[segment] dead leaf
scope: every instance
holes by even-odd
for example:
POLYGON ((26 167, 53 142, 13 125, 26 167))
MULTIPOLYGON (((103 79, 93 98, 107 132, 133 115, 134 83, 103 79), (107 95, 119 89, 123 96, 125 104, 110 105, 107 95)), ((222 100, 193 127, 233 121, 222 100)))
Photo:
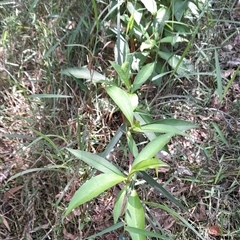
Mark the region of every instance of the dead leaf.
POLYGON ((221 230, 219 226, 217 225, 213 225, 214 226, 210 226, 208 229, 208 233, 211 235, 216 236, 220 236, 221 234, 221 230))
POLYGON ((4 203, 7 202, 10 197, 14 195, 13 194, 17 192, 18 191, 23 188, 23 185, 20 186, 12 188, 8 191, 4 193, 3 201, 4 203))
POLYGON ((2 222, 4 225, 8 230, 10 233, 10 228, 8 223, 6 219, 5 219, 3 215, 0 215, 0 224, 2 222))

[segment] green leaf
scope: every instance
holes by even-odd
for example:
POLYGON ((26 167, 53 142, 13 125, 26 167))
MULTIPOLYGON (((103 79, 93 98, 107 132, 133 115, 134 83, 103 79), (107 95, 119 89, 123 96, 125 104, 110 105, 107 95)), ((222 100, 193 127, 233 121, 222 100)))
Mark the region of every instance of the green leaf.
POLYGON ((152 159, 148 159, 140 162, 136 164, 131 168, 131 172, 128 174, 131 175, 138 171, 144 171, 149 168, 151 169, 161 167, 168 167, 170 166, 157 158, 150 158, 152 159))
POLYGON ((184 14, 185 13, 188 6, 189 0, 177 0, 175 1, 174 2, 174 15, 175 17, 178 22, 181 22, 181 20, 184 14))
POLYGON ((203 240, 205 239, 191 224, 185 219, 175 211, 172 209, 171 209, 165 205, 163 205, 155 203, 150 202, 146 202, 144 203, 150 206, 156 207, 163 210, 167 212, 173 216, 177 218, 185 224, 185 226, 192 230, 199 238, 203 240))
POLYGON ((72 98, 72 96, 65 95, 53 94, 33 94, 28 97, 30 98, 72 98))
POLYGON ((122 67, 116 63, 111 61, 110 62, 111 64, 114 69, 117 73, 122 82, 123 82, 128 90, 130 87, 130 72, 129 67, 126 67, 130 65, 129 64, 128 62, 123 63, 122 67))
POLYGON ((62 71, 61 73, 66 75, 68 76, 72 76, 76 78, 82 79, 93 80, 95 82, 103 81, 108 79, 103 75, 94 70, 88 71, 90 70, 86 67, 81 67, 79 68, 68 68, 62 71))
POLYGON ((122 176, 120 176, 116 174, 111 173, 107 173, 105 174, 101 174, 96 176, 92 178, 86 182, 77 190, 72 198, 66 211, 65 216, 67 216, 72 210, 81 205, 91 200, 95 197, 102 193, 106 190, 119 183, 125 180, 126 180, 126 178, 122 176))
POLYGON ((138 163, 142 161, 150 159, 154 157, 159 151, 163 149, 166 144, 167 144, 174 134, 170 133, 167 133, 157 137, 147 144, 143 149, 138 155, 134 161, 132 167, 132 168, 138 163))
POLYGON ((154 123, 164 124, 176 128, 181 131, 186 131, 197 127, 198 126, 190 122, 183 120, 176 119, 170 118, 169 119, 165 119, 154 121, 154 123))
POLYGON ((128 231, 130 233, 134 233, 144 235, 142 236, 147 236, 159 239, 168 240, 169 240, 169 237, 167 237, 163 235, 161 235, 157 233, 155 233, 151 231, 151 232, 149 231, 136 228, 127 226, 126 225, 125 230, 128 231))
POLYGON ((142 52, 145 50, 150 50, 156 45, 156 41, 153 39, 147 39, 147 40, 141 43, 140 50, 142 52))
POLYGON ((106 89, 106 90, 108 94, 120 109, 127 119, 131 125, 132 127, 133 123, 133 110, 132 106, 131 101, 127 93, 118 87, 114 86, 112 86, 107 88, 106 89))
MULTIPOLYGON (((144 230, 145 228, 145 216, 142 204, 141 203, 137 193, 134 189, 128 199, 126 211, 125 220, 126 220, 127 226, 136 228, 144 230)), ((132 240, 145 240, 146 238, 146 237, 137 233, 131 233, 130 231, 130 233, 132 240)))
POLYGON ((127 201, 128 200, 127 197, 127 186, 126 186, 118 193, 117 197, 114 207, 113 212, 114 224, 116 224, 116 223, 120 216, 121 216, 125 213, 127 201))
POLYGON ((136 9, 135 9, 134 5, 130 2, 128 0, 127 4, 127 8, 129 12, 133 17, 136 23, 139 25, 142 17, 142 13, 141 13, 136 9))
POLYGON ((122 176, 124 176, 122 172, 115 166, 110 162, 104 158, 100 156, 86 151, 70 149, 71 148, 67 148, 67 150, 73 154, 76 157, 92 167, 104 173, 113 173, 122 176))
POLYGON ((133 128, 134 131, 139 132, 147 132, 164 133, 169 133, 181 135, 185 136, 189 136, 178 129, 172 126, 169 126, 165 124, 155 123, 151 123, 153 124, 149 124, 143 125, 139 128, 133 128))
POLYGON ((127 132, 127 139, 128 147, 131 153, 133 154, 134 158, 138 155, 138 149, 136 144, 132 136, 131 132, 127 132))
POLYGON ((174 69, 177 68, 176 72, 181 75, 185 76, 194 71, 194 66, 185 59, 182 59, 181 61, 181 57, 177 55, 171 54, 173 53, 159 51, 159 53, 160 57, 167 61, 170 66, 174 69))
POLYGON ((157 5, 155 0, 141 0, 141 1, 145 7, 152 15, 156 14, 157 10, 157 5))
POLYGON ((155 64, 153 63, 148 63, 150 64, 146 64, 139 72, 135 78, 133 83, 132 92, 134 92, 139 89, 139 87, 143 84, 149 79, 152 74, 154 70, 155 64))
POLYGON ((128 94, 129 98, 130 99, 133 110, 135 110, 137 107, 139 103, 139 100, 137 94, 128 94))

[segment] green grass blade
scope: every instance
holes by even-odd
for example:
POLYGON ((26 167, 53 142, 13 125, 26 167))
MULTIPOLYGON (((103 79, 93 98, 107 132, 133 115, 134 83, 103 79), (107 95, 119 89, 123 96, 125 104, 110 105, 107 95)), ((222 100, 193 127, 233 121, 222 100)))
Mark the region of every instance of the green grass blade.
POLYGON ((180 202, 173 196, 164 188, 159 184, 150 176, 145 172, 141 172, 139 173, 142 178, 147 182, 155 189, 159 192, 165 197, 177 206, 185 211, 188 211, 188 209, 182 205, 182 203, 180 202))
POLYGON ((164 205, 159 204, 150 202, 145 202, 146 205, 147 203, 147 205, 159 208, 167 212, 173 216, 177 218, 185 224, 185 226, 192 230, 200 239, 205 240, 205 239, 191 224, 185 219, 181 216, 175 211, 171 209, 164 205))
POLYGON ((100 232, 96 234, 92 235, 91 236, 87 238, 87 239, 91 240, 89 239, 95 239, 93 238, 99 237, 105 234, 116 230, 124 226, 124 222, 121 222, 117 223, 113 225, 108 228, 107 228, 100 232))
POLYGON ((166 240, 170 240, 169 237, 164 236, 157 233, 154 233, 149 231, 136 228, 127 226, 126 225, 125 230, 131 233, 141 234, 143 236, 153 237, 159 239, 166 240))
POLYGON ((217 92, 219 97, 220 103, 223 99, 223 88, 222 83, 221 70, 220 68, 218 54, 216 48, 215 50, 215 66, 216 70, 217 86, 217 92))

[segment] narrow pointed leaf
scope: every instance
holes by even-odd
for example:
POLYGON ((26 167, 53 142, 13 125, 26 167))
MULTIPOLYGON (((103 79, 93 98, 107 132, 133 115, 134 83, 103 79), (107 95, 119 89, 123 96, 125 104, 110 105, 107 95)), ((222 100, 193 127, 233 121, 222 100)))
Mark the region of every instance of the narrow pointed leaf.
MULTIPOLYGON (((144 230, 145 228, 145 216, 142 204, 141 203, 137 193, 134 189, 128 199, 127 205, 125 218, 128 226, 144 230)), ((146 237, 140 234, 134 233, 130 233, 132 240, 145 240, 146 238, 146 237)))
POLYGON ((154 123, 164 124, 170 126, 171 126, 178 129, 178 130, 183 131, 189 130, 197 127, 198 126, 190 122, 183 120, 176 119, 170 118, 172 119, 165 119, 154 121, 154 123))
POLYGON ((156 190, 162 194, 165 197, 177 206, 183 210, 187 212, 188 212, 188 209, 180 202, 173 196, 162 186, 158 183, 150 176, 145 172, 143 171, 138 173, 140 174, 139 175, 149 184, 156 190))
POLYGON ((132 227, 127 226, 126 225, 125 230, 131 233, 134 233, 141 234, 141 235, 155 238, 165 240, 169 240, 169 237, 167 237, 163 235, 157 234, 159 233, 153 233, 155 232, 140 229, 132 227))
POLYGON ((108 94, 120 109, 123 113, 131 125, 132 127, 133 123, 133 110, 132 106, 131 101, 127 93, 121 89, 115 86, 111 86, 111 87, 106 88, 106 90, 108 94))
POLYGON ((87 164, 104 173, 113 173, 122 176, 124 176, 122 172, 114 165, 110 162, 104 158, 98 155, 88 152, 80 150, 76 150, 68 148, 66 149, 73 154, 73 155, 87 164))
POLYGON ((70 202, 66 212, 65 215, 66 216, 74 209, 79 206, 91 200, 95 197, 102 193, 106 190, 119 183, 120 182, 124 181, 126 178, 123 177, 112 173, 108 173, 106 174, 101 174, 92 178, 83 184, 75 193, 70 202))
POLYGON ((143 84, 149 79, 153 72, 155 65, 154 63, 148 63, 150 64, 146 64, 139 72, 135 78, 133 83, 132 92, 134 92, 139 89, 139 87, 143 84))
POLYGON ((149 168, 152 169, 160 167, 170 167, 167 164, 157 158, 151 158, 153 159, 148 159, 140 162, 133 166, 130 173, 128 174, 131 175, 138 171, 144 171, 149 168))
POLYGON ((113 215, 115 225, 120 216, 124 214, 126 209, 127 199, 128 201, 127 196, 127 190, 126 192, 127 186, 126 186, 118 193, 117 198, 114 206, 113 215))
POLYGON ((189 136, 178 129, 172 126, 169 126, 165 124, 155 123, 151 123, 153 124, 149 124, 143 125, 139 128, 134 128, 132 129, 138 132, 146 132, 163 133, 169 133, 181 135, 185 136, 189 136))
POLYGON ((166 144, 167 144, 174 134, 170 133, 167 133, 157 137, 147 144, 143 149, 138 155, 134 161, 133 165, 131 166, 133 167, 138 163, 145 160, 153 158, 159 151, 163 149, 166 144))
POLYGON ((107 78, 105 76, 94 70, 91 70, 91 71, 86 67, 81 67, 79 68, 68 68, 62 71, 61 73, 66 75, 68 76, 72 76, 76 78, 83 79, 92 80, 98 82, 98 81, 107 80, 107 78))

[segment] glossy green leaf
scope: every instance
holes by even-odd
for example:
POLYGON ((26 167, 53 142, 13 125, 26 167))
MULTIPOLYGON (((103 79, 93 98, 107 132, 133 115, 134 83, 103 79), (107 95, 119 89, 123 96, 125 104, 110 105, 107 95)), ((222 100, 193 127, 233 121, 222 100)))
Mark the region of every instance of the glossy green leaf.
MULTIPOLYGON (((127 225, 127 226, 136 228, 144 230, 145 228, 145 217, 144 210, 137 193, 134 189, 128 199, 126 210, 125 218, 127 225)), ((140 234, 136 233, 130 233, 132 240, 145 240, 146 238, 146 237, 140 234)))
POLYGON ((125 213, 127 201, 128 200, 127 197, 127 186, 126 186, 118 193, 117 198, 114 206, 113 213, 114 223, 116 223, 118 221, 119 217, 123 215, 125 213))
POLYGON ((127 4, 127 8, 129 12, 133 17, 136 23, 139 25, 142 17, 142 13, 136 9, 135 10, 135 6, 132 4, 133 3, 128 1, 127 4))
POLYGON ((113 173, 122 176, 124 176, 122 172, 114 165, 110 162, 104 158, 100 156, 86 151, 78 150, 67 148, 67 150, 73 154, 76 157, 92 167, 104 173, 113 173))
POLYGON ((174 135, 175 134, 169 133, 167 133, 157 137, 147 144, 143 149, 138 155, 134 161, 132 167, 133 167, 138 163, 142 161, 150 159, 154 157, 158 152, 164 148, 164 147, 174 135))
POLYGON ((93 80, 95 82, 103 81, 108 79, 103 75, 94 70, 91 70, 91 71, 86 67, 81 67, 79 68, 68 68, 62 71, 61 73, 66 75, 68 76, 72 76, 76 78, 82 79, 93 80))
POLYGON ((72 198, 66 211, 65 216, 67 216, 72 210, 81 205, 91 200, 106 190, 119 183, 125 180, 126 178, 122 176, 120 176, 116 174, 111 173, 107 173, 105 174, 101 174, 96 176, 92 178, 86 182, 77 190, 72 198))
POLYGON ((143 125, 139 128, 133 128, 134 131, 139 132, 147 132, 164 133, 169 133, 181 135, 185 136, 189 136, 178 129, 172 126, 169 126, 165 124, 155 123, 151 123, 153 124, 149 124, 143 125))
POLYGON ((146 64, 139 72, 135 78, 133 84, 132 88, 132 92, 134 92, 140 88, 138 87, 140 87, 149 79, 152 74, 154 70, 155 64, 153 63, 148 63, 150 64, 146 64))
POLYGON ((110 62, 111 64, 114 69, 117 73, 122 82, 124 83, 128 90, 130 87, 130 70, 128 66, 127 68, 126 63, 129 67, 129 64, 128 62, 123 63, 123 66, 122 67, 116 63, 111 61, 110 62))
POLYGON ((132 106, 131 101, 127 93, 118 87, 114 86, 112 86, 107 88, 106 89, 106 90, 108 94, 120 109, 127 119, 131 125, 132 127, 133 123, 133 110, 132 106))
POLYGON ((135 110, 137 107, 139 103, 139 100, 137 94, 133 93, 135 94, 128 94, 129 98, 130 99, 133 110, 135 110))
POLYGON ((136 164, 131 168, 131 172, 128 174, 131 175, 138 171, 144 171, 149 168, 150 169, 152 169, 160 167, 168 167, 170 166, 157 158, 150 158, 152 159, 148 159, 140 162, 136 164))
POLYGON ((155 0, 141 0, 141 1, 145 7, 150 13, 154 15, 157 11, 157 5, 155 0))
POLYGON ((156 45, 156 41, 153 39, 147 39, 147 40, 141 43, 140 50, 142 52, 145 50, 150 50, 156 45))

